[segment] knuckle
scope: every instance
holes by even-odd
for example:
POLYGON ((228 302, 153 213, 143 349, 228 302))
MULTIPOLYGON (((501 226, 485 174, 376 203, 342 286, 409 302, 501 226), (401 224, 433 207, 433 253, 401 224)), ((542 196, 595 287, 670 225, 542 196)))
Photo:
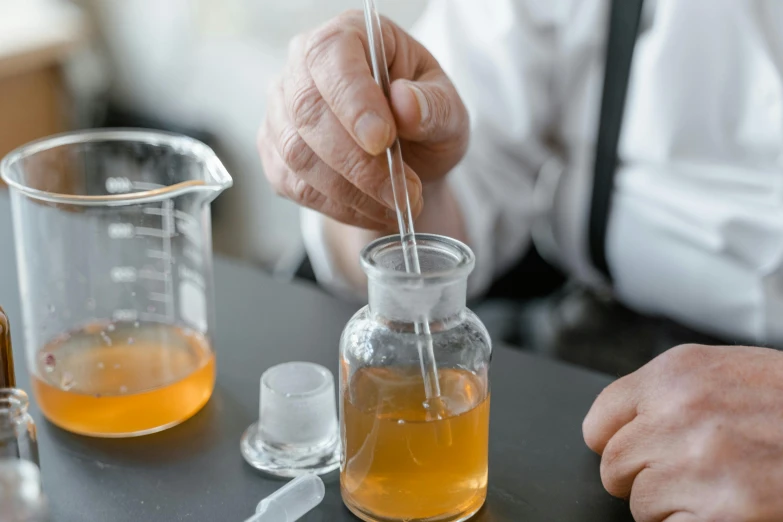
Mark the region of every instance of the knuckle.
POLYGON ((682 344, 671 349, 664 354, 665 361, 670 363, 679 367, 688 365, 689 363, 701 360, 711 350, 707 346, 695 344, 682 344))
POLYGON ((613 496, 621 496, 623 493, 620 486, 620 479, 618 471, 620 462, 625 454, 624 450, 620 445, 610 441, 605 450, 600 463, 600 477, 605 489, 613 496))
POLYGON ((362 151, 347 155, 342 171, 347 179, 364 191, 375 188, 378 176, 376 167, 377 163, 376 158, 367 154, 362 151))
POLYGON ((313 151, 301 137, 295 129, 290 128, 285 131, 281 137, 280 148, 280 154, 283 160, 293 172, 298 172, 309 170, 312 166, 315 155, 313 151))
POLYGON ((353 8, 345 11, 332 20, 332 24, 337 27, 344 29, 348 29, 352 31, 358 30, 363 32, 365 25, 365 19, 364 10, 353 8))
POLYGON ((330 90, 330 92, 338 111, 342 108, 350 106, 351 102, 355 99, 352 93, 354 86, 351 77, 342 75, 336 78, 330 90))
POLYGON ((293 178, 293 179, 290 185, 290 197, 295 201, 305 206, 315 206, 322 198, 321 194, 316 191, 315 189, 300 178, 293 178))
POLYGON ((324 111, 324 106, 322 96, 314 83, 310 80, 307 84, 296 89, 291 96, 289 107, 292 118, 294 123, 298 128, 312 126, 316 125, 324 111))
POLYGON ((689 463, 689 468, 698 472, 711 468, 723 461, 730 449, 730 445, 725 434, 725 427, 720 424, 714 423, 705 424, 699 429, 691 433, 688 442, 688 448, 686 458, 689 463))
POLYGON ((350 23, 356 23, 360 24, 363 23, 364 17, 364 12, 359 9, 350 9, 346 11, 339 17, 342 21, 350 23))
POLYGON ((353 209, 366 208, 371 208, 374 203, 368 196, 357 189, 352 187, 348 190, 344 191, 341 195, 343 204, 353 209))
POLYGON ((309 68, 324 61, 335 46, 337 40, 345 36, 351 29, 340 23, 340 17, 312 33, 304 45, 304 51, 305 61, 309 68))
POLYGON ((710 405, 713 399, 703 383, 696 379, 692 379, 685 376, 669 389, 661 394, 655 401, 650 404, 647 412, 661 428, 670 431, 674 430, 686 423, 702 418, 702 414, 710 409, 710 405))
POLYGON ((679 408, 682 413, 688 414, 692 414, 703 410, 705 405, 710 401, 710 395, 702 384, 698 381, 689 379, 683 383, 681 388, 678 394, 680 398, 678 402, 679 408))

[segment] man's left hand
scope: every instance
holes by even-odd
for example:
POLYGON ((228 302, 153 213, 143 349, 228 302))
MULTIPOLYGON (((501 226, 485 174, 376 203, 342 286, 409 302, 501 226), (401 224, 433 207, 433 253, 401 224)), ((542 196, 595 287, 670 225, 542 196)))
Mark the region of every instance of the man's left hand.
POLYGON ((600 394, 584 421, 583 432, 587 445, 602 456, 600 471, 603 484, 612 495, 630 499, 631 511, 637 522, 783 522, 783 353, 765 348, 684 345, 666 352, 639 370, 611 384, 600 394))

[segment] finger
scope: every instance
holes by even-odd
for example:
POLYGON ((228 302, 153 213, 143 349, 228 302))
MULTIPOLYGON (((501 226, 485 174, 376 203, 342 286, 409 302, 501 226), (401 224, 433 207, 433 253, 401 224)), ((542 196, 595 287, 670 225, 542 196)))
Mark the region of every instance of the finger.
MULTIPOLYGON (((710 492, 699 488, 697 484, 684 477, 679 471, 661 467, 659 468, 646 468, 638 474, 633 486, 630 499, 630 510, 636 522, 670 522, 672 517, 689 515, 695 517, 688 507, 696 499, 705 498, 710 492)), ((699 518, 684 518, 689 522, 695 522, 699 518)))
POLYGON ((625 425, 610 438, 603 451, 600 468, 601 480, 606 490, 612 495, 619 498, 629 498, 634 481, 639 473, 648 466, 650 462, 656 460, 660 440, 656 439, 650 440, 650 428, 644 425, 638 418, 625 425))
POLYGON ((467 111, 456 91, 440 69, 427 74, 436 79, 413 82, 405 80, 397 80, 391 86, 391 104, 397 123, 398 132, 402 140, 403 152, 407 163, 426 180, 440 177, 443 172, 431 170, 432 157, 449 158, 462 158, 467 150, 470 135, 467 111))
POLYGON ((467 111, 455 88, 442 70, 438 66, 414 81, 404 80, 396 80, 391 87, 391 105, 397 124, 398 133, 401 138, 419 142, 446 143, 454 141, 463 142, 466 134, 464 130, 468 125, 467 111))
POLYGON ((634 373, 615 381, 604 389, 595 401, 583 422, 583 434, 586 444, 594 451, 599 454, 603 452, 606 445, 615 433, 635 418, 637 414, 638 394, 638 376, 634 373))
POLYGON ((337 18, 313 33, 306 44, 305 55, 306 64, 321 94, 342 125, 365 150, 372 155, 378 155, 390 146, 396 134, 394 119, 384 94, 373 78, 367 57, 366 39, 363 21, 360 15, 352 12, 337 18))
MULTIPOLYGON (((345 129, 321 95, 303 59, 294 59, 290 71, 283 86, 283 94, 290 118, 298 133, 305 142, 329 167, 346 178, 350 184, 391 210, 395 208, 386 155, 373 156, 357 145, 354 139, 345 129)), ((406 167, 406 179, 409 196, 413 207, 414 217, 421 209, 422 188, 420 181, 412 169, 406 167)))
POLYGON ((342 223, 373 230, 387 230, 389 226, 373 220, 360 213, 356 210, 328 198, 303 180, 291 172, 274 147, 263 147, 260 151, 266 174, 277 194, 301 205, 315 210, 342 223))
POLYGON ((388 226, 394 224, 394 215, 388 208, 367 195, 324 162, 299 134, 291 122, 284 104, 284 95, 280 87, 271 100, 280 100, 269 104, 267 122, 270 140, 277 145, 277 152, 286 164, 289 170, 328 198, 353 209, 380 224, 388 226))

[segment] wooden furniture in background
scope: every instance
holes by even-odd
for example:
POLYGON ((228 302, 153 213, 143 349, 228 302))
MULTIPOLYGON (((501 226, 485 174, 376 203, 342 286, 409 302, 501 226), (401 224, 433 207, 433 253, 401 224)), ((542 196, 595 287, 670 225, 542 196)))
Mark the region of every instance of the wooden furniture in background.
POLYGON ((13 149, 25 143, 66 129, 69 104, 61 68, 62 60, 83 40, 84 26, 78 12, 71 7, 60 2, 37 0, 0 0, 0 158, 13 149))

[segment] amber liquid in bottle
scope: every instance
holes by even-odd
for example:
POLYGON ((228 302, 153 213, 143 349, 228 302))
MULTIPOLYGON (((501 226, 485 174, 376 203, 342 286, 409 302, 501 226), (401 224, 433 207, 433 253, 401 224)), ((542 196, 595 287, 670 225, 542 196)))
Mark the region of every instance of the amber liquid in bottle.
POLYGON ((345 457, 341 472, 341 488, 344 501, 351 511, 364 520, 373 522, 416 521, 454 522, 464 520, 479 510, 485 501, 487 489, 489 397, 480 378, 466 370, 440 369, 439 376, 446 417, 435 421, 426 407, 423 381, 419 368, 399 369, 372 368, 359 370, 354 375, 342 400, 344 421, 343 436, 345 457))
POLYGON ((141 435, 165 429, 188 419, 203 407, 213 392, 215 377, 215 360, 207 339, 197 333, 169 325, 141 324, 96 325, 65 335, 44 347, 36 356, 37 373, 33 378, 33 386, 40 408, 51 422, 69 431, 87 435, 110 437, 141 435))

